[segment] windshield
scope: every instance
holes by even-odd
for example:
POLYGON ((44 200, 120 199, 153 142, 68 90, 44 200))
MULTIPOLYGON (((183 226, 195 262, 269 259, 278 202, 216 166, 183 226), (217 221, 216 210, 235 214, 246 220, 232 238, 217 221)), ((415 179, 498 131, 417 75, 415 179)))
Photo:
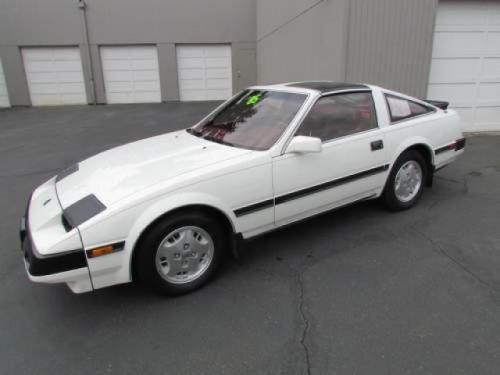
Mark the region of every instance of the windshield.
POLYGON ((298 111, 306 99, 307 95, 287 92, 260 90, 245 90, 234 98, 220 112, 187 130, 192 134, 202 138, 227 145, 255 150, 267 150, 276 142, 298 111))

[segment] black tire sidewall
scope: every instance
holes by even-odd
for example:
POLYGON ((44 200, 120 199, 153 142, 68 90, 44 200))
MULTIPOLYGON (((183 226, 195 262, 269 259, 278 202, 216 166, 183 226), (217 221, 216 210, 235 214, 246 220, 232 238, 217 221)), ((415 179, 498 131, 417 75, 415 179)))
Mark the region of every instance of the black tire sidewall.
POLYGON ((226 250, 226 240, 222 226, 215 220, 205 215, 193 212, 185 212, 171 217, 167 217, 159 221, 149 230, 141 241, 137 249, 138 253, 136 259, 136 274, 140 282, 144 283, 158 293, 168 295, 178 295, 190 292, 199 288, 209 281, 214 275, 221 261, 226 250), (158 247, 167 234, 184 226, 196 226, 205 230, 212 238, 214 245, 214 252, 212 261, 206 271, 196 279, 190 282, 183 284, 177 284, 171 283, 164 279, 158 272, 156 268, 156 255, 158 247))
POLYGON ((392 210, 404 210, 413 207, 418 201, 423 193, 424 187, 428 174, 428 170, 426 162, 424 158, 420 152, 413 150, 405 152, 397 159, 392 168, 384 190, 384 200, 387 207, 392 210), (395 178, 402 165, 409 161, 414 161, 419 164, 422 170, 422 183, 416 196, 411 200, 407 202, 402 202, 396 197, 395 190, 395 178))

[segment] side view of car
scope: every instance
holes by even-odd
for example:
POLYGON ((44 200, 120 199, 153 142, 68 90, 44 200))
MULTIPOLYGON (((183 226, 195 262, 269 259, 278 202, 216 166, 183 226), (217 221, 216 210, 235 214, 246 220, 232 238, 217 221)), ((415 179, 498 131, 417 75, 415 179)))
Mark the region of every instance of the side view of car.
POLYGON ((327 82, 299 82, 248 88, 222 104, 193 127, 135 142, 109 150, 69 167, 37 188, 30 197, 20 232, 26 270, 31 281, 46 283, 66 283, 75 294, 137 280, 164 294, 181 294, 197 289, 211 279, 224 256, 237 251, 241 241, 320 213, 362 200, 380 198, 391 211, 409 209, 417 203, 426 186, 431 186, 435 172, 457 159, 466 147, 458 116, 445 102, 425 101, 371 85, 327 82))

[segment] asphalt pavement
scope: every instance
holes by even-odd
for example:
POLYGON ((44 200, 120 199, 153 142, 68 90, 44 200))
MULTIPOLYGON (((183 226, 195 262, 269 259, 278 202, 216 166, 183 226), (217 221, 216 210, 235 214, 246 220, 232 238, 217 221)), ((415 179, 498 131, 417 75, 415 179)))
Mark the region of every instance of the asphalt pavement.
POLYGON ((192 294, 176 298, 161 298, 131 283, 77 296, 64 285, 39 285, 28 282, 19 248, 18 223, 30 192, 61 169, 95 153, 131 141, 190 126, 217 104, 213 102, 8 109, 0 111, 0 240, 2 245, 0 267, 0 374, 252 374, 499 374, 500 365, 500 136, 469 137, 465 154, 458 162, 437 173, 433 187, 426 190, 418 206, 406 212, 389 213, 375 200, 335 211, 250 241, 241 259, 228 261, 212 284, 192 294))

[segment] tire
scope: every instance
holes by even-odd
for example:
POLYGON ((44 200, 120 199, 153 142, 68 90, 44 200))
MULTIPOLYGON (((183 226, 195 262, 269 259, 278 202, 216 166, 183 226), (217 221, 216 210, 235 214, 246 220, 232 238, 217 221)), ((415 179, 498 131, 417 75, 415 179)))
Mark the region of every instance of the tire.
POLYGON ((415 150, 410 150, 403 153, 395 162, 387 180, 382 197, 385 204, 388 209, 394 211, 399 211, 408 209, 414 206, 420 198, 424 189, 425 181, 427 181, 428 171, 427 163, 421 153, 415 150), (419 177, 421 181, 415 182, 419 177))
POLYGON ((227 249, 226 234, 222 225, 213 218, 202 213, 187 211, 160 220, 148 231, 136 250, 139 254, 135 257, 134 272, 139 281, 158 293, 165 295, 179 295, 191 292, 205 285, 215 274, 227 249))

